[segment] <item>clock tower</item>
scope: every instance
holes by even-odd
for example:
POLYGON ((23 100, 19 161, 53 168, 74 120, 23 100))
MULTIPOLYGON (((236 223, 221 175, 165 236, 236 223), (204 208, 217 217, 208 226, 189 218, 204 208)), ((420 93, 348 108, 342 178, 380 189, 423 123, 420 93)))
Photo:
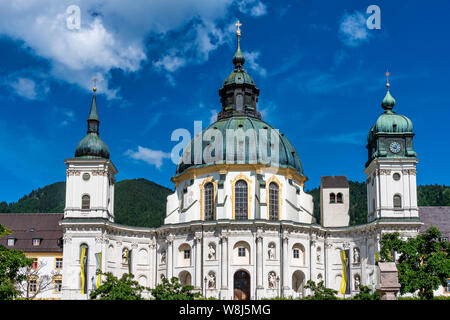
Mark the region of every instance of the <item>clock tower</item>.
POLYGON ((384 111, 370 130, 368 136, 368 159, 365 170, 367 180, 368 222, 381 219, 418 219, 416 179, 416 165, 418 161, 413 146, 413 126, 411 120, 405 116, 396 113, 393 109, 395 101, 389 90, 390 85, 387 81, 387 93, 381 104, 384 111))

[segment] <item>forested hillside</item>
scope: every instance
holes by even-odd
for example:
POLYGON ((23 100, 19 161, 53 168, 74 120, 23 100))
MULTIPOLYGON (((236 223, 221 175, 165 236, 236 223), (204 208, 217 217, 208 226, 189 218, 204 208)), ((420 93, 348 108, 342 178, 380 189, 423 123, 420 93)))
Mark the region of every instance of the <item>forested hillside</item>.
MULTIPOLYGON (((165 216, 166 199, 173 191, 148 180, 144 179, 121 180, 115 184, 115 222, 126 225, 148 227, 157 227, 161 225, 165 216)), ((56 212, 63 213, 65 205, 65 182, 58 182, 33 191, 16 202, 8 204, 5 202, 0 202, 0 213, 52 213, 56 212)))
MULTIPOLYGON (((350 225, 357 225, 367 223, 366 215, 367 217, 367 190, 365 182, 359 182, 349 181, 350 191, 350 225)), ((417 188, 418 206, 450 206, 450 186, 440 185, 424 185, 417 188)), ((319 188, 315 188, 310 190, 306 190, 306 192, 312 194, 314 199, 314 214, 319 224, 320 220, 320 199, 319 188)))
MULTIPOLYGON (((166 197, 174 191, 145 179, 133 179, 117 182, 115 186, 115 222, 126 225, 148 227, 157 227, 162 224, 165 216, 166 197)), ((63 212, 65 204, 65 182, 58 182, 33 191, 16 202, 8 204, 4 202, 0 202, 0 213, 12 212, 17 213, 63 212)), ((366 223, 367 209, 367 199, 366 182, 349 181, 350 189, 350 225, 356 225, 366 223)), ((418 187, 418 206, 450 206, 450 187, 443 185, 426 185, 418 187)), ((305 191, 313 195, 314 203, 314 214, 319 224, 320 221, 320 207, 319 188, 305 191)))

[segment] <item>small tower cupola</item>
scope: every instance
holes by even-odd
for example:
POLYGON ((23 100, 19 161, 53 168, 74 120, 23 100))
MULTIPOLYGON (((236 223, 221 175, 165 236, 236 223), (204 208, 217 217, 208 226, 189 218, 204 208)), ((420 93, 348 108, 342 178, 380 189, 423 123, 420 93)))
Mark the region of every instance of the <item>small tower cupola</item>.
POLYGON ((79 142, 75 151, 75 158, 93 159, 100 158, 109 159, 110 155, 109 149, 99 136, 99 120, 96 102, 96 89, 94 86, 93 91, 93 96, 89 115, 87 120, 88 126, 87 135, 79 142))
POLYGON ((237 29, 237 50, 232 60, 235 67, 228 77, 223 82, 222 87, 219 91, 220 99, 221 97, 222 109, 218 116, 218 120, 229 118, 235 116, 244 116, 261 119, 261 115, 257 110, 257 105, 259 90, 256 86, 254 81, 250 75, 244 70, 245 58, 241 50, 240 44, 241 31, 239 27, 242 25, 239 21, 236 23, 237 29))

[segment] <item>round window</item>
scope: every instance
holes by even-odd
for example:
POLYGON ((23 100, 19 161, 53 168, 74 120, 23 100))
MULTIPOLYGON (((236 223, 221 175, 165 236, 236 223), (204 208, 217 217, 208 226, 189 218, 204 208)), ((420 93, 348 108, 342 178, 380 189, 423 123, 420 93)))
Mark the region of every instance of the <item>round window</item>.
POLYGON ((88 173, 84 173, 82 177, 83 177, 83 180, 88 181, 90 178, 90 174, 88 173))
POLYGON ((393 179, 396 181, 400 180, 401 177, 399 173, 394 173, 393 175, 393 179))

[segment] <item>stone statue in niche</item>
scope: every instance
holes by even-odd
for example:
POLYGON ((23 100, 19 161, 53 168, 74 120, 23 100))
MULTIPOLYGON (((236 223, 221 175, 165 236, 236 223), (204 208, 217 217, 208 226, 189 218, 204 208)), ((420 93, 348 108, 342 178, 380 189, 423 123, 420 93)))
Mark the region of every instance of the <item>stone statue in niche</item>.
POLYGON ((359 248, 355 247, 353 250, 353 263, 360 263, 360 255, 359 248))
POLYGON ((207 281, 207 285, 209 289, 215 289, 216 287, 216 278, 214 272, 209 272, 208 275, 207 281))
POLYGON ((123 249, 122 254, 122 263, 124 264, 128 264, 127 253, 128 250, 127 249, 123 249))
POLYGON ((216 252, 214 244, 210 243, 208 246, 208 259, 211 260, 215 260, 216 258, 216 252))
POLYGON ((275 258, 275 245, 272 243, 269 244, 268 255, 268 259, 270 260, 274 260, 275 258))
POLYGON ((164 249, 161 253, 161 264, 165 264, 166 262, 166 252, 164 249))
POLYGON ((356 291, 359 291, 360 289, 360 277, 359 275, 355 275, 354 282, 354 287, 356 291))
POLYGON ((316 258, 317 263, 321 263, 321 251, 320 247, 317 249, 316 258))
POLYGON ((319 282, 323 281, 323 277, 321 273, 320 272, 317 276, 317 280, 318 284, 319 282))
POLYGON ((269 289, 276 289, 276 275, 274 271, 271 271, 269 274, 268 279, 269 289))

